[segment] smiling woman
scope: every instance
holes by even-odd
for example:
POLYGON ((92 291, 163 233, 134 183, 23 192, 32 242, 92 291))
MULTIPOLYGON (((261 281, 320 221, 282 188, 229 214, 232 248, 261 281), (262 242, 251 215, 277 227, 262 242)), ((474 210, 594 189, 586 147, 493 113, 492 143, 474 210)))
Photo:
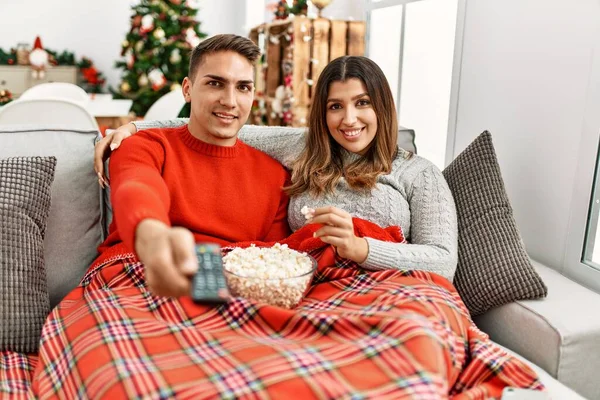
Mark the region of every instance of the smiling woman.
POLYGON ((336 142, 345 149, 353 153, 364 155, 368 147, 375 138, 377 130, 377 118, 365 85, 359 79, 353 78, 343 82, 332 82, 329 92, 329 97, 327 101, 327 109, 326 120, 329 131, 336 142))

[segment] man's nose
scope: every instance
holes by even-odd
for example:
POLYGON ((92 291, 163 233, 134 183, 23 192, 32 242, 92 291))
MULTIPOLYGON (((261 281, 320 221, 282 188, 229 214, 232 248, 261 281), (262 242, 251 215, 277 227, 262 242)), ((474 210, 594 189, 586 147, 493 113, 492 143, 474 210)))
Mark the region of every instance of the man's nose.
POLYGON ((222 94, 220 100, 220 104, 226 107, 231 108, 235 107, 235 88, 231 87, 226 87, 222 92, 222 94))

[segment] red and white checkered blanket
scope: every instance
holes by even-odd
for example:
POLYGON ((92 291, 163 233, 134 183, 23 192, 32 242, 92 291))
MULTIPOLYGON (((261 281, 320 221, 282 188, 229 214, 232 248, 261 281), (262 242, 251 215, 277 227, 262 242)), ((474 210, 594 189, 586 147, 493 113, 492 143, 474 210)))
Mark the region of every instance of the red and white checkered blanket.
POLYGON ((191 398, 195 399, 234 398, 262 399, 283 398, 361 399, 365 398, 470 399, 499 398, 504 386, 544 389, 534 372, 518 360, 508 355, 476 328, 452 284, 438 275, 415 271, 363 271, 354 263, 339 259, 331 248, 322 246, 311 251, 319 261, 319 273, 302 303, 294 310, 281 309, 238 298, 223 306, 211 307, 194 304, 188 297, 177 300, 152 296, 144 284, 143 265, 131 258, 92 267, 80 285, 55 308, 44 326, 37 366, 32 374, 36 359, 2 353, 2 391, 43 398, 191 398))

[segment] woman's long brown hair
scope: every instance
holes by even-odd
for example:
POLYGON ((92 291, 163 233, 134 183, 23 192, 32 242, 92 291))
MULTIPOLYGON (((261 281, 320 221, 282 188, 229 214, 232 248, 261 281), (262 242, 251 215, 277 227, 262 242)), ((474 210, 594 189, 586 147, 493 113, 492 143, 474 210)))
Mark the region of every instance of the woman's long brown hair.
POLYGON ((325 67, 316 84, 309 117, 309 127, 304 150, 292 166, 291 184, 285 189, 290 196, 307 192, 316 197, 333 192, 339 179, 343 176, 351 188, 366 191, 374 188, 378 175, 391 173, 392 163, 397 153, 398 126, 395 107, 391 90, 383 72, 376 63, 366 57, 356 56, 344 56, 334 60, 325 67), (344 167, 342 157, 342 148, 329 133, 326 122, 327 102, 330 85, 338 81, 342 82, 355 77, 364 83, 377 119, 377 131, 374 139, 363 156, 344 167))

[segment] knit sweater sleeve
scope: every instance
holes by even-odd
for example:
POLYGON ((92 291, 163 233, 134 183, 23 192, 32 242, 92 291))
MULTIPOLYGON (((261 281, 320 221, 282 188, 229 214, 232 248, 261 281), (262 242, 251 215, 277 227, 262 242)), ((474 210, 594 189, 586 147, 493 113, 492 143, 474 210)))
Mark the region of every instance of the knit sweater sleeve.
POLYGON ((156 128, 170 128, 179 127, 185 125, 189 122, 189 118, 175 118, 177 119, 165 120, 152 120, 146 121, 142 120, 138 121, 134 121, 132 122, 136 127, 138 131, 147 129, 156 128))
POLYGON ((163 145, 145 131, 123 142, 121 146, 112 153, 109 164, 111 183, 111 199, 114 209, 114 217, 120 238, 124 243, 128 250, 135 253, 135 232, 138 224, 145 219, 156 219, 170 226, 169 212, 170 204, 170 197, 169 192, 161 173, 165 157, 165 153, 163 145))
POLYGON ((411 229, 409 243, 402 244, 385 242, 368 238, 369 251, 368 256, 363 265, 364 269, 375 270, 393 268, 422 270, 439 274, 452 281, 457 266, 458 252, 457 236, 458 232, 456 211, 454 201, 449 188, 441 172, 437 167, 431 165, 419 172, 407 194, 410 211, 411 229))

